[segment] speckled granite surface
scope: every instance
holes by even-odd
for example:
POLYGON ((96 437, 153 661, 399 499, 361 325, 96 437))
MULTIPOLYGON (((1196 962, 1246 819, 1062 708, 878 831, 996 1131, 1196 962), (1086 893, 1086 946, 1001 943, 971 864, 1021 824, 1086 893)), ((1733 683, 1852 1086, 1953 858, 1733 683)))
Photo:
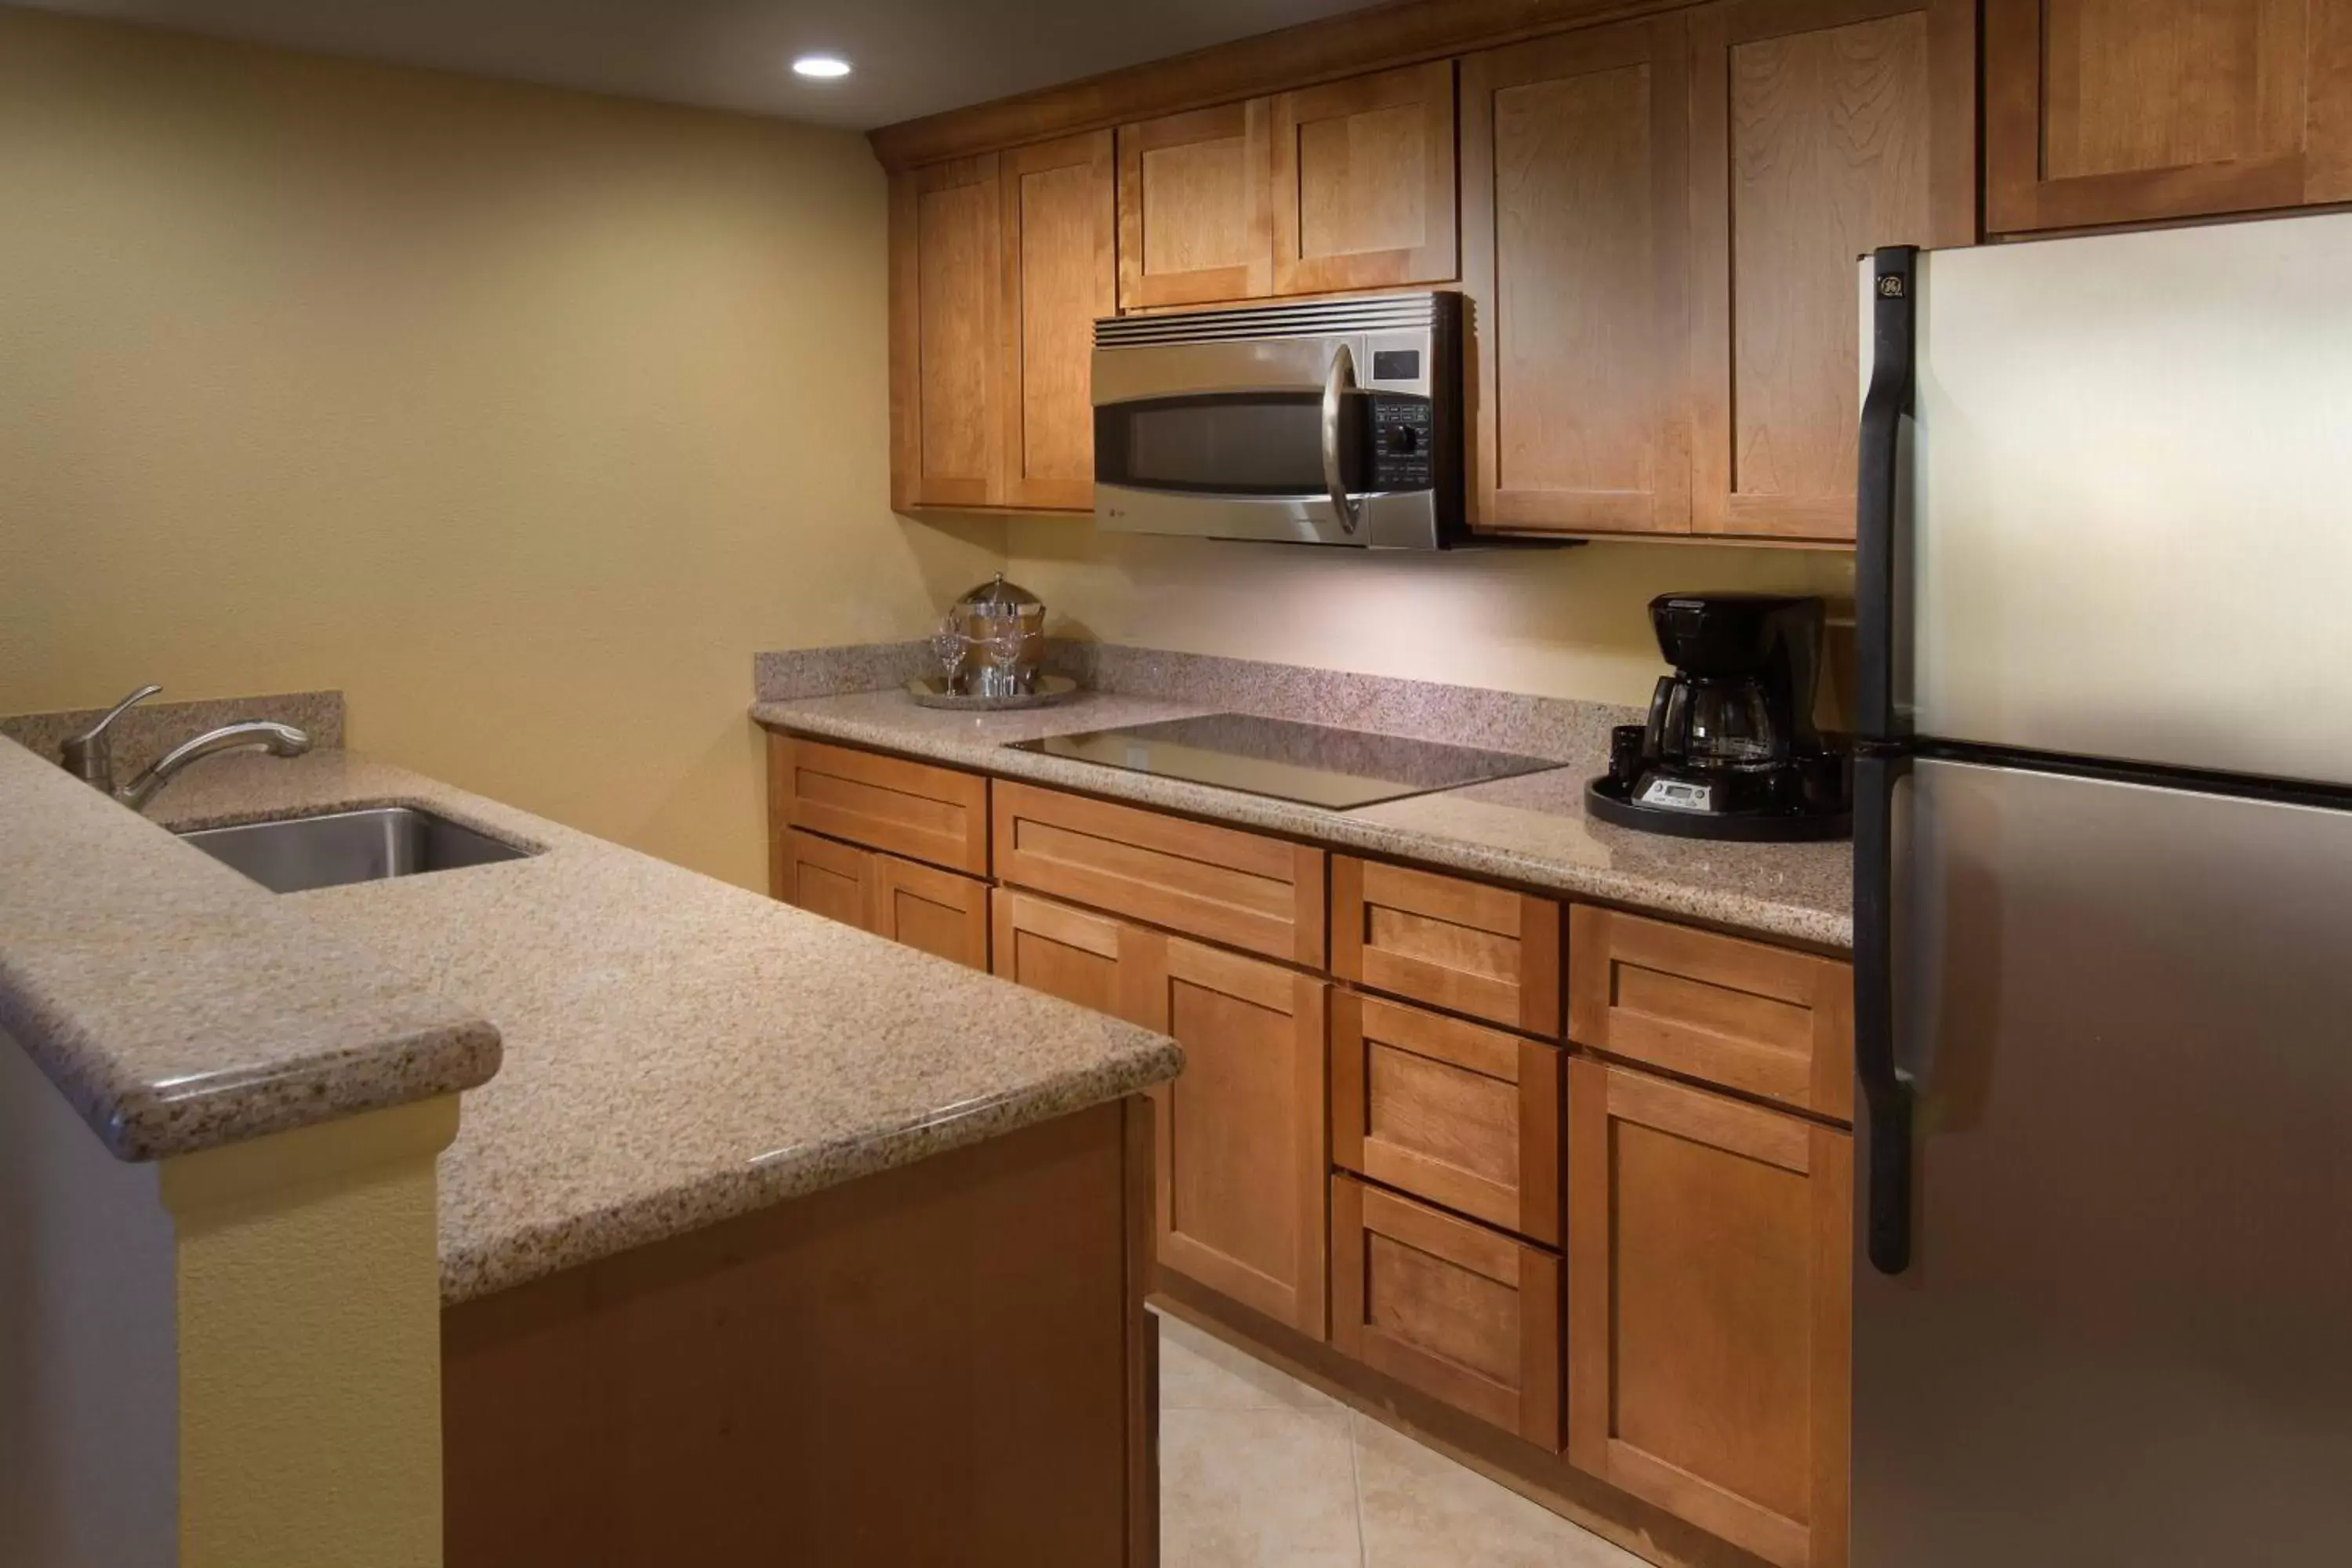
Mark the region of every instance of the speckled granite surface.
MULTIPOLYGON (((129 1161, 182 1154, 479 1085, 499 1068, 499 1037, 475 1009, 423 990, 346 934, 323 926, 19 745, 0 739, 0 1020, 115 1154, 129 1161)), ((157 804, 233 763, 216 759, 181 777, 157 804)))
MULTIPOLYGON (((922 710, 894 689, 755 701, 751 717, 774 727, 1307 838, 1341 848, 1465 872, 1834 951, 1852 948, 1852 870, 1850 844, 1748 845, 1664 837, 1592 822, 1583 814, 1583 784, 1605 768, 1608 727, 1636 716, 1628 709, 1133 649, 1101 649, 1096 658, 1116 687, 1159 689, 1155 696, 1095 689, 1054 708, 1006 714, 958 714, 922 710), (1013 741, 1223 710, 1247 711, 1524 752, 1561 761, 1561 768, 1341 812, 1009 749, 1013 741)), ((1081 663, 1062 644, 1052 661, 1065 668, 1081 663)))
POLYGON ((336 752, 295 760, 232 757, 189 774, 156 805, 173 826, 197 826, 361 804, 423 805, 499 837, 545 845, 535 858, 284 896, 278 905, 372 954, 414 990, 489 1017, 506 1039, 499 1075, 465 1098, 460 1134, 439 1165, 444 1300, 453 1303, 1172 1079, 1182 1058, 1171 1041, 366 758, 336 752))

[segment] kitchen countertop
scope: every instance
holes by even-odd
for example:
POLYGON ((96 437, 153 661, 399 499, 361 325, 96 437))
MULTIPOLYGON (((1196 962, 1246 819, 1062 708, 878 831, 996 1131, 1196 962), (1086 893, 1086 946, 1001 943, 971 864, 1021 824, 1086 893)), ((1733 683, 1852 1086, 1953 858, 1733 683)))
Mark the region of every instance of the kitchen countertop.
MULTIPOLYGON (((426 1016, 488 1018, 504 1041, 504 1066, 464 1098, 460 1134, 438 1164, 443 1300, 456 1303, 774 1203, 1133 1092, 1176 1075, 1181 1051, 1167 1039, 358 754, 322 750, 299 759, 223 756, 186 773, 152 804, 151 860, 230 904, 344 952, 361 952, 426 1016), (530 859, 274 896, 160 831, 366 805, 423 805, 498 837, 545 847, 530 859)), ((122 812, 58 773, 94 810, 122 812)), ((344 981, 338 971, 312 987, 330 995, 344 981)))
MULTIPOLYGON (((307 920, 299 910, 13 742, 0 738, 0 1026, 16 1038, 112 1152, 126 1161, 171 1157, 476 1087, 499 1069, 499 1032, 466 1004, 423 990, 348 935, 307 920)), ((182 779, 159 802, 185 788, 215 760, 182 779)))
MULTIPOLYGON (((1331 846, 1500 879, 1833 951, 1852 949, 1852 857, 1847 842, 1763 846, 1677 838, 1596 824, 1583 812, 1584 784, 1605 768, 1605 729, 1590 723, 1562 730, 1554 749, 1535 753, 1561 761, 1558 768, 1341 812, 1009 748, 1011 742, 1049 735, 1199 715, 1236 706, 1098 690, 1085 691, 1056 706, 1005 712, 965 713, 921 708, 896 689, 757 700, 750 714, 765 726, 1306 838, 1331 846)), ((1312 722, 1346 724, 1347 716, 1259 702, 1248 710, 1312 722)), ((1498 744, 1494 734, 1432 735, 1466 744, 1498 744)))

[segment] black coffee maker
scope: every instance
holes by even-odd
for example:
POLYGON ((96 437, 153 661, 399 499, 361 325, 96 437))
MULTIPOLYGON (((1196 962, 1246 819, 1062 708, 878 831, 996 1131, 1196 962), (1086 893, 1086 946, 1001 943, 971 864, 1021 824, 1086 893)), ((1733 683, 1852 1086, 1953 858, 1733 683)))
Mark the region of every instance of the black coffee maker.
POLYGON ((1657 681, 1646 724, 1619 727, 1613 733, 1609 773, 1588 785, 1588 809, 1601 822, 1685 837, 1756 841, 1789 841, 1847 837, 1851 831, 1850 777, 1846 754, 1824 740, 1812 721, 1822 637, 1823 606, 1815 597, 1727 593, 1661 595, 1649 607, 1661 651, 1677 670, 1657 681))

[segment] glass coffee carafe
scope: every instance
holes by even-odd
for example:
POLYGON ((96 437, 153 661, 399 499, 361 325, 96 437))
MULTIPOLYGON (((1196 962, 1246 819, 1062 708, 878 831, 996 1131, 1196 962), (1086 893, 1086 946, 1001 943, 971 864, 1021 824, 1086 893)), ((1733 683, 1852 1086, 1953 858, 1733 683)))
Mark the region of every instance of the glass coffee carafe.
POLYGON ((1761 681, 1751 678, 1715 679, 1685 675, 1661 678, 1653 708, 1658 732, 1650 738, 1658 759, 1703 772, 1769 770, 1788 762, 1790 739, 1775 718, 1774 707, 1761 681))

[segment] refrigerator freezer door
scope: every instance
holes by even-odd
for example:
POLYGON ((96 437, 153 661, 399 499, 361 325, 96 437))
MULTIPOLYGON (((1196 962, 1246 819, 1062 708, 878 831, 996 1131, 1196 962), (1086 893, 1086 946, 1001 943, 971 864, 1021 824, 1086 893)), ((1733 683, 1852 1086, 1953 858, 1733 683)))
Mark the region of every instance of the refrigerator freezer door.
POLYGON ((1918 734, 2004 746, 2318 782, 2352 783, 2352 213, 1934 252, 1920 258, 1912 473, 1913 727, 1918 734))
POLYGON ((1900 1276, 1855 1265, 1853 1564, 1857 1568, 2209 1568, 2340 1562, 2352 1537, 2352 814, 1943 762, 1921 762, 1898 793, 1897 988, 1902 1048, 1918 1089, 1913 1261, 1900 1276))

